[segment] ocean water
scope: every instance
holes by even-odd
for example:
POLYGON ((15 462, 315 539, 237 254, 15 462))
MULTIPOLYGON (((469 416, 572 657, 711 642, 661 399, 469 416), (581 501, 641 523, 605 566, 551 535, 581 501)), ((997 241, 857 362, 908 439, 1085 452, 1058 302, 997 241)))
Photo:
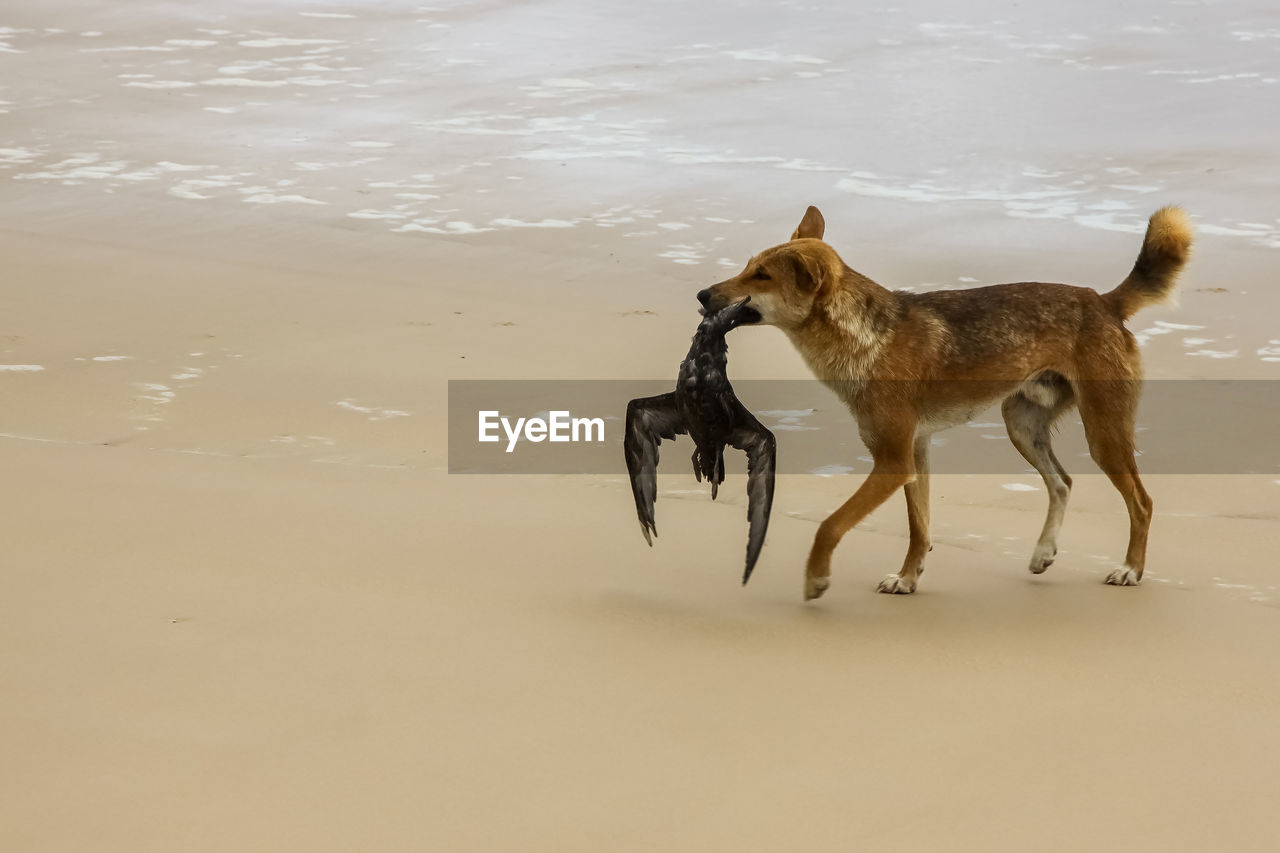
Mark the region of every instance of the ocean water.
MULTIPOLYGON (((1247 2, 882 4, 705 2, 637 4, 580 0, 530 3, 290 2, 59 4, 58 9, 10 5, 0 16, 0 217, 13 226, 39 208, 46 219, 69 216, 112 195, 145 202, 162 198, 232 217, 269 209, 272 221, 422 240, 539 246, 551 238, 585 254, 615 252, 680 280, 713 281, 739 268, 765 237, 781 239, 807 203, 820 203, 846 242, 911 252, 916 237, 944 246, 1005 245, 1053 233, 1056 251, 1101 240, 1107 231, 1136 236, 1155 207, 1179 201, 1196 217, 1202 255, 1238 254, 1252 270, 1280 259, 1280 160, 1280 14, 1247 2)), ((1274 370, 1276 329, 1242 331, 1229 318, 1259 313, 1247 280, 1229 283, 1238 300, 1185 330, 1151 325, 1139 338, 1190 365, 1248 361, 1253 369, 1274 370)), ((903 261, 900 285, 923 288, 988 280, 966 268, 927 277, 903 261)))

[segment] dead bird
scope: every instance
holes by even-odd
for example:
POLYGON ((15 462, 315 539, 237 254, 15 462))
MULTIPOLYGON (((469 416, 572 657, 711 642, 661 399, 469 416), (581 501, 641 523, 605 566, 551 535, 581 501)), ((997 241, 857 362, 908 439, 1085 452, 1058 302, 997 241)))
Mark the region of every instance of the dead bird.
POLYGON ((749 297, 703 317, 686 358, 681 364, 674 392, 631 400, 627 406, 624 451, 638 516, 646 540, 652 547, 652 537, 657 535, 654 513, 660 441, 688 433, 696 443, 692 461, 696 478, 710 482, 713 501, 724 478, 724 447, 731 446, 748 453, 748 509, 749 531, 743 585, 749 580, 766 535, 774 490, 776 439, 736 397, 727 375, 726 333, 741 324, 759 322, 760 313, 748 306, 749 297))

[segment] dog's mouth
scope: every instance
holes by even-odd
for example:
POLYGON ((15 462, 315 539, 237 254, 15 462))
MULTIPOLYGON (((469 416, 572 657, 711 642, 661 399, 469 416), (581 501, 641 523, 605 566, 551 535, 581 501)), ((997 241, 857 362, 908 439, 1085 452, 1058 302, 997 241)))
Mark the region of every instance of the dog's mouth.
POLYGON ((748 295, 738 302, 726 307, 736 311, 735 318, 735 325, 755 324, 762 320, 762 316, 759 311, 747 304, 751 301, 751 296, 748 295))
POLYGON ((746 304, 752 299, 748 296, 737 302, 718 307, 702 306, 699 310, 699 314, 704 317, 709 317, 724 311, 732 310, 736 312, 734 319, 734 325, 759 324, 763 319, 762 313, 746 304))

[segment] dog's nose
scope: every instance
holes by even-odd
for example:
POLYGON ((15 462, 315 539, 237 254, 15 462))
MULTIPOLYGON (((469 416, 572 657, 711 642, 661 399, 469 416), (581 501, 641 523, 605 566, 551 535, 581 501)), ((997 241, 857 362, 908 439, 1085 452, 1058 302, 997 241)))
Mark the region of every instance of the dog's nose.
POLYGON ((700 291, 696 294, 697 300, 701 303, 703 307, 707 307, 711 296, 711 292, 709 288, 700 291))

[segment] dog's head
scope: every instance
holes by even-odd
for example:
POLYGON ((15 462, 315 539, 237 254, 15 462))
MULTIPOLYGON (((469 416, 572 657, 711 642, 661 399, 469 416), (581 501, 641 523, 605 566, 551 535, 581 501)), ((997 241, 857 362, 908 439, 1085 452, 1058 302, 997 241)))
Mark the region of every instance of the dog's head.
POLYGON ((696 296, 709 314, 750 296, 749 306, 759 315, 753 322, 777 326, 786 329, 798 327, 810 314, 814 306, 839 279, 844 264, 834 250, 822 240, 825 229, 824 219, 816 207, 810 206, 789 241, 761 252, 750 260, 739 274, 699 292, 696 296))

